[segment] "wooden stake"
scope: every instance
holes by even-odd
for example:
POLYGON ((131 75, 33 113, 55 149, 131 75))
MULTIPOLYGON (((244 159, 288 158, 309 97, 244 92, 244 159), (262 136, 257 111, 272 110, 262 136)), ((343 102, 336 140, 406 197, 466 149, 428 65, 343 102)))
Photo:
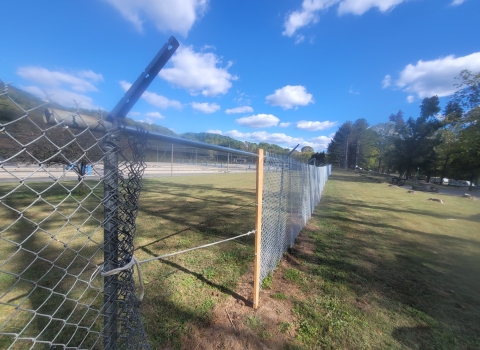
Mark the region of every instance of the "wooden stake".
POLYGON ((253 306, 256 310, 259 306, 260 276, 261 240, 262 214, 263 186, 263 174, 264 156, 263 149, 258 149, 257 169, 256 176, 256 212, 255 231, 256 229, 255 238, 255 247, 254 270, 254 281, 253 302, 253 306))

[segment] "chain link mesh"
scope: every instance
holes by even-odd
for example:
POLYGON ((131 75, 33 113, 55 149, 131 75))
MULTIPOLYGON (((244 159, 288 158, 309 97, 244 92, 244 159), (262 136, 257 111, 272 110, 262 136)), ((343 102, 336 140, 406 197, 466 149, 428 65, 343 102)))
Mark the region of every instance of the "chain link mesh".
POLYGON ((260 286, 263 281, 275 268, 286 250, 293 245, 296 238, 309 219, 315 207, 320 201, 322 191, 331 171, 331 165, 319 167, 299 162, 292 159, 267 152, 265 155, 264 168, 263 195, 262 225, 260 271, 260 286))
MULTIPOLYGON (((234 156, 213 151, 155 142, 147 146, 147 132, 139 130, 131 137, 116 120, 112 128, 101 114, 93 117, 82 115, 78 109, 69 112, 70 125, 45 103, 28 97, 0 81, 0 216, 0 327, 0 349, 150 349, 141 320, 133 275, 133 267, 103 278, 98 272, 100 264, 103 272, 123 267, 132 261, 139 199, 146 165, 145 156, 151 162, 154 176, 169 162, 172 175, 175 164, 180 174, 192 171, 225 172, 255 171, 254 158, 234 156)), ((265 157, 261 255, 261 281, 275 268, 285 250, 291 247, 320 200, 322 189, 332 168, 311 166, 268 152, 265 157)))
POLYGON ((131 268, 116 275, 103 278, 98 274, 91 276, 102 262, 104 270, 123 266, 132 259, 136 217, 144 164, 142 157, 145 147, 145 138, 127 137, 119 127, 107 132, 101 131, 102 117, 94 118, 93 122, 84 119, 78 110, 72 111, 73 121, 84 128, 65 127, 62 123, 52 125, 47 123, 44 114, 47 103, 36 102, 0 81, 0 191, 0 249, 2 253, 0 260, 0 349, 61 349, 66 348, 91 349, 112 348, 149 349, 140 319, 131 268), (113 245, 117 247, 116 252, 109 251, 113 245))

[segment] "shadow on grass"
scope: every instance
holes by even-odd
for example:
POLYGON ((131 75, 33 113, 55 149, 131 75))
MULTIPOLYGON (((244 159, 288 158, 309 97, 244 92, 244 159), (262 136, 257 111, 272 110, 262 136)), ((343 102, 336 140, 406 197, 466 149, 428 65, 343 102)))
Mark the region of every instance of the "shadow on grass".
MULTIPOLYGON (((391 314, 399 315, 405 319, 414 319, 418 326, 410 327, 398 327, 393 330, 392 337, 408 348, 431 349, 480 348, 480 278, 480 244, 477 240, 439 234, 430 234, 389 224, 361 220, 361 215, 355 204, 349 204, 337 201, 332 197, 324 196, 320 209, 315 211, 313 218, 319 221, 324 230, 312 232, 311 238, 315 240, 316 246, 315 254, 311 255, 293 250, 294 254, 309 263, 309 273, 319 276, 325 281, 325 293, 329 294, 332 285, 343 286, 352 291, 363 303, 377 305, 391 314), (357 220, 339 214, 346 213, 357 220)), ((435 218, 445 218, 438 214, 425 211, 420 215, 429 215, 435 218)), ((373 205, 367 207, 378 210, 389 210, 386 208, 373 205)), ((410 214, 420 214, 416 211, 401 210, 410 214)))
MULTIPOLYGON (((154 179, 144 179, 144 189, 142 190, 144 193, 153 192, 160 193, 165 190, 171 191, 173 190, 184 191, 176 194, 181 196, 204 200, 209 200, 204 197, 193 196, 192 193, 197 193, 203 191, 216 191, 241 197, 241 198, 253 195, 255 195, 255 190, 244 190, 234 189, 230 187, 218 187, 214 185, 200 184, 194 184, 178 183, 163 181, 160 179, 152 180, 154 179), (156 189, 155 187, 160 187, 156 189)), ((221 204, 222 200, 217 203, 221 204)))

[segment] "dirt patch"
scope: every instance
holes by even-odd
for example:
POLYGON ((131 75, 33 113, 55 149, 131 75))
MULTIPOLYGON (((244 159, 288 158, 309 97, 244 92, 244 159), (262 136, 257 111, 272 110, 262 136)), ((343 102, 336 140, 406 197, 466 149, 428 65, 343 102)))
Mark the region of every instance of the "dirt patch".
MULTIPOLYGON (((294 267, 298 268, 301 263, 294 255, 287 253, 273 274, 273 280, 270 288, 260 291, 260 307, 255 311, 252 306, 253 296, 253 269, 243 276, 236 291, 238 296, 228 296, 225 300, 214 307, 209 324, 198 324, 192 323, 188 324, 181 343, 183 349, 226 349, 230 350, 249 349, 285 349, 286 344, 298 345, 295 338, 299 324, 293 310, 294 305, 293 300, 304 300, 305 296, 298 286, 284 278, 285 271, 294 267)), ((312 240, 305 235, 300 235, 295 246, 295 253, 303 255, 314 253, 315 247, 312 240)))

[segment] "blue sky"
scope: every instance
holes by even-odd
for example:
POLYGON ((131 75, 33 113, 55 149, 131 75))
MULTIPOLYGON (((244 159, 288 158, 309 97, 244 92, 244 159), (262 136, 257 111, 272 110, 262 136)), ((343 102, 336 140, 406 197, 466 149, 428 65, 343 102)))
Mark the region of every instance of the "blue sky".
POLYGON ((81 107, 111 109, 172 34, 182 45, 134 108, 129 116, 135 119, 163 125, 177 132, 215 132, 242 140, 275 143, 286 147, 310 145, 319 151, 325 149, 332 135, 344 121, 365 118, 371 125, 387 121, 390 114, 402 109, 406 116, 418 117, 420 103, 423 98, 438 95, 444 105, 454 90, 455 77, 463 68, 480 72, 480 41, 478 35, 479 0, 150 0, 129 1, 125 0, 52 1, 20 0, 0 2, 3 32, 0 48, 0 79, 42 97, 71 107, 75 100, 81 107))

